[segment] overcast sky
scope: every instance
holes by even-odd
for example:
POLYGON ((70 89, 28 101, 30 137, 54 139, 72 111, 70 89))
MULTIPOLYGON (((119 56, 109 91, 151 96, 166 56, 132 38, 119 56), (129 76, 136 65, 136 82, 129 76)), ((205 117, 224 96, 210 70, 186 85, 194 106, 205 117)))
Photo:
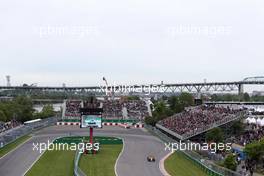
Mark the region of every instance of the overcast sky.
POLYGON ((162 80, 166 83, 193 82, 214 81, 238 81, 248 76, 259 76, 264 75, 264 0, 110 0, 22 0, 1 0, 0 11, 0 85, 6 85, 5 75, 11 75, 11 84, 16 85, 36 83, 41 86, 61 86, 63 82, 68 86, 78 85, 85 86, 102 84, 102 76, 106 77, 110 83, 127 84, 158 83, 162 80))

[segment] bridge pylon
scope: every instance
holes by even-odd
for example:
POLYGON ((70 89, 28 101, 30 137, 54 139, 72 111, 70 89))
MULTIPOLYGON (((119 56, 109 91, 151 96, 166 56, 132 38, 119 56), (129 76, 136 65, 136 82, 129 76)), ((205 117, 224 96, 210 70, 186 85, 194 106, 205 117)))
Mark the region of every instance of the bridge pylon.
POLYGON ((244 85, 243 84, 239 84, 238 92, 240 96, 241 95, 244 93, 244 85))

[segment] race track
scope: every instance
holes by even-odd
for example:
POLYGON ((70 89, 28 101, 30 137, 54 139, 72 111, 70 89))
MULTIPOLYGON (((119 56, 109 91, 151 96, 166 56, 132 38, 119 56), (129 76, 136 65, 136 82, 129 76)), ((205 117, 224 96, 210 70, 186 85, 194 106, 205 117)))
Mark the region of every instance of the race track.
MULTIPOLYGON (((162 175, 159 168, 159 161, 168 153, 164 151, 165 145, 157 138, 151 135, 144 130, 140 129, 126 129, 119 127, 105 127, 102 129, 97 129, 94 131, 94 135, 101 136, 112 136, 119 137, 124 139, 124 149, 120 157, 117 162, 116 169, 118 176, 160 176, 162 175), (147 160, 147 155, 151 155, 155 156, 157 161, 153 163, 149 163, 147 160)), ((76 126, 53 126, 41 130, 34 133, 32 138, 18 148, 1 159, 0 160, 0 176, 20 176, 24 174, 39 157, 41 154, 37 151, 33 151, 33 143, 51 141, 58 137, 69 136, 84 135, 88 135, 88 129, 81 129, 76 126)))

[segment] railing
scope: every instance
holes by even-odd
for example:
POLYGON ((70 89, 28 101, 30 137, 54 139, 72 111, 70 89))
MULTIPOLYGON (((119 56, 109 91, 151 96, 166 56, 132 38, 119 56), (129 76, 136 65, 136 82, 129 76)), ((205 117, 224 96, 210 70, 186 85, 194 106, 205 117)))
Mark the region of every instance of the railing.
POLYGON ((156 127, 162 130, 171 135, 176 137, 177 138, 181 140, 183 140, 183 136, 180 135, 171 130, 168 129, 159 124, 156 124, 156 127))
MULTIPOLYGON (((216 164, 209 160, 204 159, 202 156, 195 152, 193 151, 187 150, 185 151, 178 151, 182 153, 183 153, 186 158, 189 159, 205 171, 208 175, 219 176, 240 176, 242 175, 238 173, 230 170, 226 168, 216 165, 216 164)), ((159 130, 157 128, 145 125, 145 128, 151 133, 159 138, 163 141, 169 143, 177 143, 179 142, 175 140, 166 135, 159 130)))
POLYGON ((78 165, 79 163, 80 158, 82 153, 80 152, 78 151, 80 150, 76 150, 74 162, 74 176, 87 176, 79 167, 78 165))
POLYGON ((222 176, 240 176, 242 175, 238 173, 223 167, 219 166, 212 162, 213 161, 203 159, 202 156, 195 152, 186 150, 184 153, 186 155, 191 159, 195 161, 198 165, 204 165, 199 167, 203 167, 203 166, 212 171, 216 173, 217 175, 222 176))
POLYGON ((41 122, 37 122, 37 124, 25 125, 17 129, 11 131, 0 136, 0 148, 15 141, 17 139, 23 136, 28 135, 34 131, 48 126, 56 123, 57 119, 57 118, 52 117, 52 118, 43 119, 41 122))

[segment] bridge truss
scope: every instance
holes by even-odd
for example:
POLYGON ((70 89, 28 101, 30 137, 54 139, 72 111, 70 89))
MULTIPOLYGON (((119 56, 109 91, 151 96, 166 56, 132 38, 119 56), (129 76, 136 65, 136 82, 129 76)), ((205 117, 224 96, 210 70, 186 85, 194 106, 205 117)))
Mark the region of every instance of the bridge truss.
POLYGON ((0 91, 8 90, 15 91, 19 91, 17 90, 31 92, 35 91, 52 92, 63 92, 68 93, 102 95, 107 95, 110 91, 116 95, 133 94, 142 94, 147 95, 145 94, 162 93, 176 93, 180 92, 201 93, 215 93, 217 92, 222 93, 226 93, 230 92, 233 93, 237 92, 242 94, 244 90, 244 85, 264 85, 264 77, 251 77, 243 80, 244 81, 232 82, 221 82, 201 83, 197 83, 175 84, 159 84, 153 85, 155 84, 146 85, 110 86, 102 86, 80 87, 47 87, 15 86, 0 86, 0 91))

